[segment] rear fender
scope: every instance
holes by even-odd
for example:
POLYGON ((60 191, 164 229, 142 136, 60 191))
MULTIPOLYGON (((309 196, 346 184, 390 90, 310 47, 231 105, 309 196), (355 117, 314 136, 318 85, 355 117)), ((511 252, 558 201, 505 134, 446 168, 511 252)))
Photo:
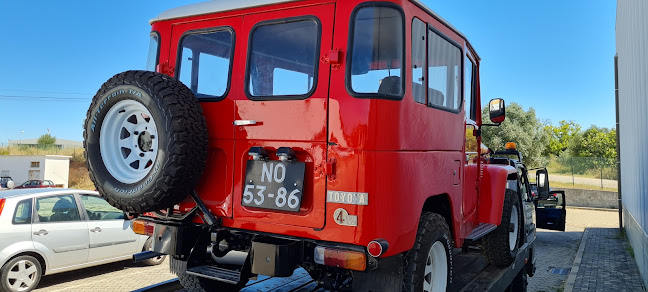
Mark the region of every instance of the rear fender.
POLYGON ((509 176, 516 176, 517 172, 515 168, 509 165, 503 165, 485 164, 483 171, 483 177, 480 182, 480 188, 478 207, 478 222, 494 224, 499 226, 501 222, 504 199, 507 183, 509 176))

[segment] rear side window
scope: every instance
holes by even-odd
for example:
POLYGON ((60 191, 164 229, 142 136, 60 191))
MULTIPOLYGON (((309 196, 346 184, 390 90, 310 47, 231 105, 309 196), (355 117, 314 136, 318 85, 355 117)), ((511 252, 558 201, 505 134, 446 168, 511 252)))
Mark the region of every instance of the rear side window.
POLYGON ((312 94, 316 86, 319 50, 320 30, 319 22, 312 18, 305 19, 290 19, 261 23, 253 28, 250 36, 246 88, 246 92, 249 98, 255 100, 296 99, 305 98, 312 94))
POLYGON ((36 199, 36 210, 39 222, 61 222, 80 221, 80 218, 77 205, 73 195, 62 195, 36 199))
POLYGON ((424 70, 426 62, 426 37, 427 25, 418 18, 414 18, 412 25, 412 96, 417 103, 426 104, 426 91, 425 89, 426 85, 425 78, 426 70, 424 70))
POLYGON ((179 58, 177 66, 179 66, 177 78, 191 89, 194 94, 198 99, 205 100, 218 100, 226 95, 229 89, 232 54, 233 52, 233 32, 229 29, 220 29, 218 30, 190 32, 182 37, 180 47, 179 58))
POLYGON ((17 204, 12 221, 13 224, 30 224, 31 222, 32 203, 32 199, 28 199, 22 201, 17 204))
POLYGON ((462 55, 459 47, 440 35, 431 28, 428 32, 428 105, 433 107, 449 109, 454 112, 458 111, 462 100, 460 92, 461 88, 461 67, 462 55))
POLYGON ((357 97, 366 97, 398 99, 402 98, 404 91, 404 48, 405 44, 404 35, 404 19, 402 11, 394 6, 367 6, 357 8, 352 17, 350 52, 350 68, 347 74, 347 87, 351 94, 357 97))

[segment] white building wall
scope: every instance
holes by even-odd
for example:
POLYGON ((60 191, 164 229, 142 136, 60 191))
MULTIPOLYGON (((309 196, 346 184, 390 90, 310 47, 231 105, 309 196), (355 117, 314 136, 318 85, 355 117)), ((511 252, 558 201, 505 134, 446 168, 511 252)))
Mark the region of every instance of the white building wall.
POLYGON ((70 164, 68 156, 63 156, 57 157, 47 156, 46 160, 43 179, 52 181, 56 184, 62 184, 64 188, 68 188, 69 178, 69 168, 70 164))
POLYGON ((645 283, 648 287, 648 133, 648 0, 618 0, 617 5, 616 30, 616 44, 618 59, 618 80, 619 108, 621 171, 621 188, 623 199, 625 225, 630 243, 633 247, 636 261, 645 283))
POLYGON ((33 179, 40 179, 51 180, 56 184, 61 184, 67 188, 69 179, 69 156, 64 156, 46 155, 44 156, 0 156, 0 174, 11 176, 17 186, 30 179, 30 170, 35 177, 33 179))

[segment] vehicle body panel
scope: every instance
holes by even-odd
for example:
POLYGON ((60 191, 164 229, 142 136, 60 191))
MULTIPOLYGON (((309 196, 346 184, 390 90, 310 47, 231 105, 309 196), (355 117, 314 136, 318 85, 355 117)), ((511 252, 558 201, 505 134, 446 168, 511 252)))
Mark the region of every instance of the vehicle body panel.
POLYGON ((97 192, 63 189, 23 189, 0 192, 0 198, 7 200, 0 216, 0 267, 12 258, 19 255, 27 253, 38 254, 45 263, 43 274, 53 274, 93 266, 100 264, 130 259, 133 253, 141 251, 148 236, 135 235, 130 229, 129 220, 88 221, 81 211, 80 205, 78 205, 81 220, 72 222, 37 222, 36 207, 33 203, 34 198, 48 197, 59 195, 83 194, 97 196, 97 192), (12 223, 17 205, 25 201, 32 202, 31 223, 17 224, 12 223), (88 223, 91 223, 91 227, 102 226, 105 237, 99 241, 106 247, 94 250, 90 245, 91 233, 88 223), (129 241, 120 245, 108 244, 116 241, 129 241), (95 255, 93 259, 88 260, 91 254, 95 255), (39 231, 45 230, 47 234, 39 231))
MULTIPOLYGON (((353 97, 346 87, 352 13, 362 1, 307 0, 303 1, 256 1, 237 10, 190 12, 195 6, 161 15, 152 21, 152 30, 160 35, 159 72, 174 76, 177 72, 179 42, 187 31, 226 26, 234 31, 235 38, 229 90, 221 101, 201 102, 207 120, 209 135, 209 158, 203 178, 197 189, 199 195, 214 215, 222 218, 224 227, 366 246, 368 242, 377 238, 387 239, 391 245, 384 257, 409 250, 413 245, 420 216, 427 198, 438 196, 447 197, 452 211, 449 219, 456 247, 462 246, 464 238, 480 223, 500 224, 507 175, 516 172, 512 167, 486 164, 487 156, 481 149, 481 138, 477 130, 481 125, 481 109, 479 79, 479 58, 463 35, 418 1, 394 0, 381 2, 394 4, 402 9, 404 20, 404 97, 399 100, 353 97), (313 95, 303 100, 251 100, 245 93, 251 30, 262 22, 302 16, 314 16, 321 22, 320 58, 316 88, 313 95), (475 105, 475 123, 466 119, 464 105, 454 112, 434 108, 415 102, 412 95, 412 64, 411 21, 416 17, 429 25, 429 29, 457 44, 461 49, 462 61, 466 54, 471 55, 475 65, 473 95, 475 105), (306 163, 304 198, 300 212, 294 213, 245 207, 241 205, 249 149, 254 146, 264 147, 269 153, 271 160, 276 160, 275 152, 280 147, 292 147, 297 153, 298 160, 306 163), (365 206, 325 202, 326 190, 332 191, 368 193, 369 204, 365 206), (358 217, 357 226, 343 226, 336 223, 333 216, 339 207, 358 217), (256 125, 232 126, 236 120, 257 121, 256 125), (325 60, 338 52, 341 62, 331 65, 325 60), (480 152, 466 160, 467 152, 480 152)), ((190 198, 177 207, 182 212, 190 210, 194 205, 190 198)), ((225 3, 211 3, 216 7, 225 3)))

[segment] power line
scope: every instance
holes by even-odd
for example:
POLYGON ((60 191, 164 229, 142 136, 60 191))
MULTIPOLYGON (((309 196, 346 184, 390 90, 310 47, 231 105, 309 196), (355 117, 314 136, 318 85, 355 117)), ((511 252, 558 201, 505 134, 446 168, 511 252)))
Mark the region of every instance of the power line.
POLYGON ((63 97, 41 96, 31 96, 11 95, 0 95, 0 100, 12 100, 25 101, 29 100, 40 101, 59 101, 76 102, 74 101, 83 102, 89 102, 91 98, 85 98, 63 97))
POLYGON ((19 90, 7 89, 0 89, 0 91, 16 92, 35 93, 55 94, 59 94, 78 95, 93 95, 95 94, 85 93, 77 93, 61 92, 57 92, 39 91, 19 90))

